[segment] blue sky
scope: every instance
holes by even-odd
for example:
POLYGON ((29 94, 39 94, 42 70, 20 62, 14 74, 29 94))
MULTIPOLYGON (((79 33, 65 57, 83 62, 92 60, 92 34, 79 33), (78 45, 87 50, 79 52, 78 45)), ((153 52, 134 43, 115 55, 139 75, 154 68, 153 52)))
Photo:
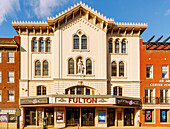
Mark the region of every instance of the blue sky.
MULTIPOLYGON (((114 18, 115 22, 143 22, 148 23, 148 27, 146 31, 142 34, 140 38, 143 38, 145 42, 146 41, 155 34, 156 36, 155 40, 161 36, 162 35, 165 37, 161 40, 163 40, 169 36, 170 36, 170 0, 81 0, 108 18, 114 18)), ((59 13, 60 13, 69 7, 69 8, 78 2, 80 2, 80 0, 0 0, 0 37, 12 37, 17 34, 11 25, 12 21, 21 21, 32 21, 45 21, 47 20, 47 16, 54 16, 59 13)))

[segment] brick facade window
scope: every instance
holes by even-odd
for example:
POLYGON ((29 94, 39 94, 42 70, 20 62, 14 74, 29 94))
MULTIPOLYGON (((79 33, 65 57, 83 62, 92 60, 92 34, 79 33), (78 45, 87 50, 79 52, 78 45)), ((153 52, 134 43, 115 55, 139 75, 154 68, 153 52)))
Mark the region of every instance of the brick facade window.
POLYGON ((8 82, 10 83, 14 83, 14 72, 13 71, 9 71, 8 74, 8 82))
POLYGON ((14 63, 14 52, 8 52, 8 63, 14 63))
POLYGON ((168 70, 168 65, 162 65, 162 78, 165 79, 163 78, 167 79, 168 77, 168 73, 169 75, 168 70))
POLYGON ((0 64, 2 62, 1 59, 1 51, 0 54, 0 64))
POLYGON ((8 90, 8 101, 10 102, 14 102, 15 101, 14 96, 14 90, 8 90))
POLYGON ((153 78, 153 65, 147 65, 146 68, 146 73, 147 75, 146 74, 147 78, 153 78))

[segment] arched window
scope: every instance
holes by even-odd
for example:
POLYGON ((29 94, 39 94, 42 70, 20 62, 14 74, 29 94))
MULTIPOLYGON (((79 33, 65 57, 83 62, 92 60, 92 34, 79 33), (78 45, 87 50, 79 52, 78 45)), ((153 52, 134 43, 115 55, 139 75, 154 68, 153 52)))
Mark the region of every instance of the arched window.
POLYGON ((112 53, 113 51, 113 47, 112 40, 109 40, 109 53, 112 53))
POLYGON ((87 59, 86 62, 86 74, 92 74, 92 61, 89 59, 87 59))
POLYGON ((33 44, 32 48, 32 51, 35 52, 37 52, 37 40, 34 38, 32 41, 32 46, 33 44))
POLYGON ((74 60, 72 58, 68 60, 68 74, 74 74, 74 60))
POLYGON ((115 44, 115 53, 119 53, 119 41, 120 40, 116 39, 115 44))
POLYGON ((124 77, 124 64, 121 60, 121 62, 119 62, 119 75, 120 77, 124 77))
POLYGON ((49 62, 45 61, 43 63, 43 76, 48 76, 48 63, 49 62))
POLYGON ((78 35, 74 35, 73 39, 74 37, 73 42, 73 49, 79 49, 79 36, 78 35))
POLYGON ((126 53, 126 40, 124 39, 122 40, 121 51, 122 53, 126 53))
POLYGON ((51 52, 51 43, 50 39, 47 39, 46 42, 46 52, 51 52))
POLYGON ((110 75, 114 76, 117 76, 117 65, 115 61, 113 61, 112 64, 112 74, 110 75))
POLYGON ((77 86, 73 87, 70 88, 66 89, 65 90, 65 94, 78 95, 95 95, 95 90, 92 88, 84 86, 77 86))
POLYGON ((46 87, 44 86, 37 86, 37 95, 46 95, 46 87))
POLYGON ((41 76, 41 64, 39 60, 38 59, 35 63, 35 76, 41 76))
POLYGON ((40 39, 39 43, 40 41, 39 50, 40 52, 44 52, 44 41, 45 40, 41 39, 40 39))
POLYGON ((87 39, 86 35, 82 35, 81 38, 81 49, 87 49, 87 39))
POLYGON ((122 88, 117 86, 115 88, 114 86, 113 93, 114 95, 118 96, 122 96, 122 88))

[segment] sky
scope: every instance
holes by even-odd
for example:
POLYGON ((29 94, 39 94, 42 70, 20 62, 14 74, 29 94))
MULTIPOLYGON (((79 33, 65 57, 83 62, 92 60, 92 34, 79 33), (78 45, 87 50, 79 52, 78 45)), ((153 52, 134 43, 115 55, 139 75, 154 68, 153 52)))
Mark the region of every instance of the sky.
MULTIPOLYGON (((155 36, 155 42, 160 36, 164 36, 162 40, 161 41, 165 39, 170 36, 170 0, 82 0, 82 2, 90 6, 108 18, 114 18, 115 22, 137 22, 148 23, 148 27, 145 31, 145 32, 139 37, 144 39, 144 41, 146 41, 150 39, 154 34, 155 36)), ((69 8, 78 2, 80 2, 80 0, 0 0, 0 37, 12 37, 17 34, 11 24, 13 20, 14 21, 47 21, 47 17, 51 16, 55 16, 63 11, 65 11, 65 9, 69 8)))

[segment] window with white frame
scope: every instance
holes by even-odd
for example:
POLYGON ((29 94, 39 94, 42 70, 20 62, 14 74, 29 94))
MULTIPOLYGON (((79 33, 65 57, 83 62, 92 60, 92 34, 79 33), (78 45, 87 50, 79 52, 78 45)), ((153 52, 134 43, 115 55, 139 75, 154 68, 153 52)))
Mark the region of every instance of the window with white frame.
POLYGON ((75 86, 77 87, 72 87, 65 90, 65 94, 76 95, 95 95, 95 90, 89 87, 83 86, 75 86))
POLYGON ((152 109, 145 109, 145 121, 146 123, 150 123, 154 122, 154 110, 152 109))
POLYGON ((116 39, 115 44, 115 53, 119 53, 119 41, 120 40, 116 39))
POLYGON ((168 70, 168 65, 162 65, 162 78, 165 79, 163 78, 167 79, 168 77, 168 73, 169 75, 168 70))
POLYGON ((113 53, 113 44, 111 38, 109 41, 109 53, 113 53))
POLYGON ((160 89, 160 103, 168 103, 168 89, 160 89))
POLYGON ((92 74, 92 63, 91 59, 87 59, 86 62, 86 74, 92 74))
POLYGON ((153 78, 153 65, 147 65, 146 68, 146 77, 149 78, 153 78))
POLYGON ((73 49, 79 49, 79 36, 78 35, 74 35, 73 38, 73 49))
POLYGON ((119 61, 119 77, 124 77, 124 64, 122 60, 120 63, 119 61))
POLYGON ((48 70, 49 72, 48 68, 49 70, 48 66, 49 68, 48 63, 49 62, 45 61, 43 63, 43 76, 48 76, 48 70))
POLYGON ((1 53, 0 51, 0 64, 2 62, 1 53))
POLYGON ((15 101, 14 94, 14 90, 8 90, 8 101, 13 102, 15 101))
POLYGON ((114 60, 111 65, 113 66, 111 66, 112 70, 111 76, 117 76, 117 64, 114 60))
POLYGON ((41 63, 38 59, 35 63, 35 76, 41 76, 41 63))
POLYGON ((121 51, 122 53, 126 53, 126 40, 124 38, 122 41, 121 47, 121 51))
POLYGON ((39 44, 39 52, 44 52, 44 40, 42 39, 40 39, 39 44))
POLYGON ((145 99, 144 97, 145 103, 154 103, 155 101, 155 91, 152 87, 152 89, 145 89, 145 99))
POLYGON ((44 86, 37 86, 37 95, 46 95, 46 87, 44 86))
POLYGON ((47 39, 46 42, 46 52, 51 52, 51 43, 50 39, 47 39))
POLYGON ((118 86, 114 87, 113 91, 113 95, 120 96, 122 96, 122 88, 118 86))
POLYGON ((83 33, 80 29, 77 33, 77 35, 76 33, 73 37, 73 49, 76 50, 87 50, 87 36, 84 34, 83 33))
POLYGON ((74 74, 74 60, 72 58, 68 60, 68 74, 74 74))
POLYGON ((10 83, 14 83, 14 72, 13 71, 9 71, 8 74, 8 82, 10 83))
POLYGON ((37 40, 34 38, 32 41, 32 52, 37 52, 37 40))
POLYGON ((0 70, 0 84, 2 81, 2 72, 0 70))
POLYGON ((0 102, 2 102, 2 90, 0 90, 0 102))
POLYGON ((8 52, 8 62, 10 63, 14 63, 14 52, 8 52))

